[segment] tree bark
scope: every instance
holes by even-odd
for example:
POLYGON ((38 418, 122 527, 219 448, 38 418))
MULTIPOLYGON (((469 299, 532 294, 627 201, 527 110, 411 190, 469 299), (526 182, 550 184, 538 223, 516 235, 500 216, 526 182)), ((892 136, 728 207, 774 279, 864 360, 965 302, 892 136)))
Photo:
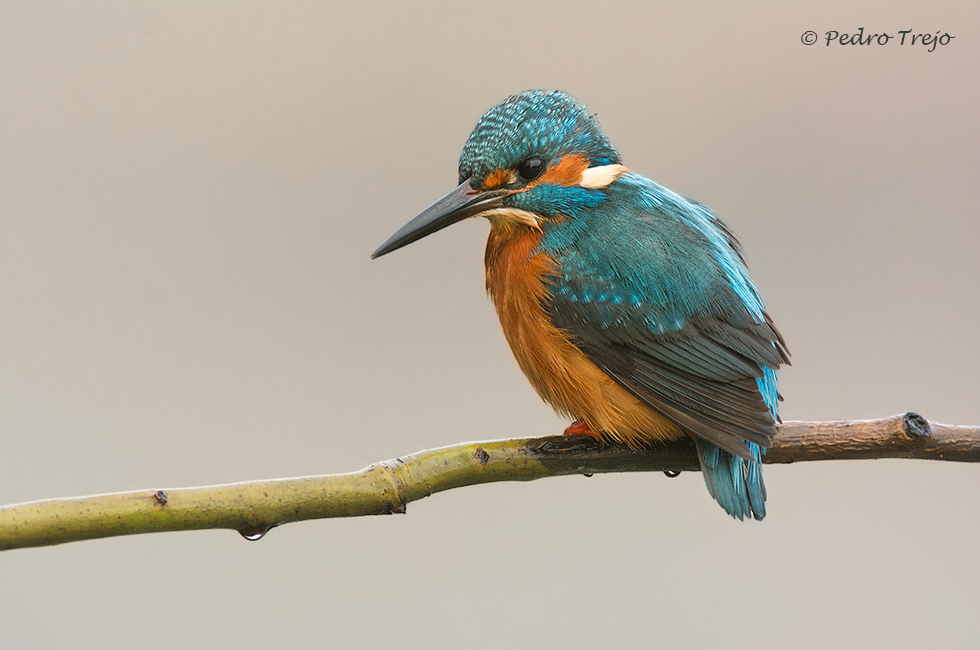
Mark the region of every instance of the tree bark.
MULTIPOLYGON (((697 471, 699 467, 693 440, 680 440, 648 450, 637 450, 598 442, 586 436, 555 436, 460 444, 377 463, 355 473, 259 481, 204 487, 147 490, 23 503, 0 508, 0 550, 58 544, 73 541, 140 533, 218 528, 234 529, 248 539, 258 539, 273 527, 290 522, 319 518, 404 513, 408 503, 441 491, 468 485, 501 481, 527 481, 551 476, 636 471, 697 471)), ((782 424, 764 460, 766 464, 824 460, 899 458, 980 462, 980 428, 930 423, 914 412, 879 420, 844 422, 789 422, 782 424)))

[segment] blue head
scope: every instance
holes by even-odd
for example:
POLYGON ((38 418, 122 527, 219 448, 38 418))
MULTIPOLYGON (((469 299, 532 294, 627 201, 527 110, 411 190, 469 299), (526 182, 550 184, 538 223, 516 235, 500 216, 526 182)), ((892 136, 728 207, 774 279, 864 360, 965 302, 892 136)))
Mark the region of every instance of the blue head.
MULTIPOLYGON (((563 92, 528 91, 509 98, 486 113, 477 124, 464 147, 459 160, 459 184, 469 179, 473 188, 488 189, 484 184, 491 178, 495 188, 500 180, 507 180, 506 186, 516 189, 529 181, 521 178, 520 166, 527 161, 536 160, 546 165, 557 165, 563 157, 573 154, 589 159, 591 167, 620 163, 619 155, 599 129, 597 124, 584 108, 563 92)), ((545 167, 535 167, 524 171, 544 171, 545 167)))
POLYGON ((496 223, 518 223, 538 229, 558 212, 565 218, 602 200, 596 190, 607 186, 626 170, 620 163, 620 157, 583 106, 562 92, 528 91, 509 98, 489 111, 480 119, 463 148, 459 163, 459 187, 441 199, 397 232, 373 254, 378 257, 467 217, 484 215, 496 223))

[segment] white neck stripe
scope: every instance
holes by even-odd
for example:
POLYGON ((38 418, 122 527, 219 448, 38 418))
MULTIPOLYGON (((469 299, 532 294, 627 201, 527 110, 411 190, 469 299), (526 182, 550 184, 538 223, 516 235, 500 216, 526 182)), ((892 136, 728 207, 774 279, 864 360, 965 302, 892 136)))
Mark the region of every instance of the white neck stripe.
POLYGON ((623 165, 615 164, 607 165, 588 168, 583 171, 581 180, 579 186, 590 189, 598 189, 605 188, 622 175, 631 171, 623 165))

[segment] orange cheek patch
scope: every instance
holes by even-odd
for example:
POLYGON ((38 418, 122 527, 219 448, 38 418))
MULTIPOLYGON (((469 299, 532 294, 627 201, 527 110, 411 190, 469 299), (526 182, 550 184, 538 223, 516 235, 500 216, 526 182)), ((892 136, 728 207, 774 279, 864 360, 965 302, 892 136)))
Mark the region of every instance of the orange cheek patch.
POLYGON ((538 179, 538 183, 549 183, 566 185, 571 186, 577 185, 581 182, 583 173, 589 166, 591 160, 580 154, 576 153, 565 156, 555 164, 549 167, 543 175, 538 179))
POLYGON ((495 169, 488 177, 484 183, 482 189, 486 190, 498 188, 510 182, 511 172, 506 169, 495 169))

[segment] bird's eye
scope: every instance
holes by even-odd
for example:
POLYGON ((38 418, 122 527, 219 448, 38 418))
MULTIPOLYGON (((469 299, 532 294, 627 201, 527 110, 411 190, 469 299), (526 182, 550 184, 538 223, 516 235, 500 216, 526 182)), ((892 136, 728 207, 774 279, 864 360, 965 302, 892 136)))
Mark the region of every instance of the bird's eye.
POLYGON ((517 166, 518 173, 522 180, 527 181, 531 181, 539 177, 545 169, 545 163, 539 158, 533 157, 525 160, 517 166))

